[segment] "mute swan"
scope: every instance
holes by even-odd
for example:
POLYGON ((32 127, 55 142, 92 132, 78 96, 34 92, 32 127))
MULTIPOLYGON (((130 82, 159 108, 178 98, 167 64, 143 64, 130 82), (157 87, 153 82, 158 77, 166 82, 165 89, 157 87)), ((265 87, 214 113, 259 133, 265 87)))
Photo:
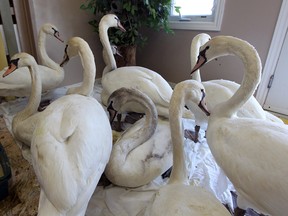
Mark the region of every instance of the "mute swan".
POLYGON ((185 82, 196 83, 192 88, 183 88, 183 85, 176 85, 170 102, 169 113, 169 117, 173 148, 173 167, 170 179, 167 185, 162 186, 152 199, 144 214, 146 216, 157 216, 161 215, 170 216, 186 215, 193 216, 202 216, 207 215, 220 216, 232 216, 228 211, 214 195, 201 187, 189 185, 187 172, 185 162, 183 126, 181 117, 184 110, 184 105, 188 103, 191 97, 195 104, 202 104, 204 88, 201 83, 193 80, 189 80, 185 82))
MULTIPOLYGON (((202 83, 205 89, 207 94, 206 96, 207 106, 209 110, 212 110, 214 106, 229 99, 236 91, 240 86, 238 83, 228 80, 218 79, 220 80, 211 80, 203 82, 202 83)), ((240 108, 236 113, 238 117, 244 117, 264 119, 281 123, 284 123, 281 119, 264 110, 263 109, 254 96, 252 96, 243 107, 240 108)), ((200 33, 193 38, 191 44, 190 54, 191 60, 191 69, 196 64, 197 60, 197 55, 198 57, 200 47, 211 39, 209 35, 205 33, 200 33)), ((197 141, 197 131, 201 127, 206 130, 207 128, 208 116, 199 114, 199 116, 195 116, 195 120, 198 127, 194 141, 197 141)), ((200 70, 199 69, 191 74, 191 78, 201 82, 200 70)))
MULTIPOLYGON (((101 99, 103 104, 107 106, 107 101, 109 96, 116 90, 122 87, 131 88, 135 88, 146 94, 147 96, 151 98, 155 105, 157 109, 158 115, 168 118, 169 114, 168 107, 169 109, 169 102, 173 91, 171 87, 167 81, 163 77, 157 73, 149 69, 143 67, 135 66, 128 66, 117 68, 115 60, 110 45, 108 36, 107 31, 110 27, 118 27, 120 22, 116 15, 111 14, 103 16, 99 24, 99 36, 104 49, 105 49, 110 61, 109 66, 111 69, 111 71, 102 75, 102 81, 103 90, 101 94, 101 99)), ((187 117, 191 118, 191 113, 187 109, 186 113, 187 117)), ((141 109, 137 104, 133 105, 141 109)), ((134 111, 138 112, 137 110, 134 111)))
POLYGON ((287 165, 288 143, 288 126, 286 125, 260 119, 250 118, 238 118, 234 115, 241 106, 252 96, 260 81, 261 73, 261 62, 257 52, 254 47, 247 42, 234 37, 224 36, 219 36, 213 38, 201 48, 197 65, 193 68, 192 72, 211 60, 220 56, 233 55, 238 56, 243 62, 245 68, 245 72, 241 86, 230 99, 214 107, 209 118, 209 122, 207 132, 207 142, 216 161, 233 184, 238 194, 238 206, 243 209, 252 208, 257 211, 265 214, 281 216, 287 215, 288 189, 288 182, 286 181, 287 165))
MULTIPOLYGON (((33 134, 31 147, 32 161, 33 166, 41 187, 39 204, 38 209, 38 215, 84 215, 89 201, 95 189, 109 159, 112 146, 112 133, 108 118, 101 104, 94 98, 76 94, 72 94, 63 96, 52 103, 40 114, 37 125, 33 134)), ((81 58, 85 75, 94 81, 96 69, 93 54, 88 45, 83 39, 75 37, 69 40, 66 53, 70 58, 78 54, 81 58)), ((32 81, 36 76, 37 64, 29 58, 22 58, 17 59, 19 65, 32 63, 31 68, 32 81)))
MULTIPOLYGON (((46 22, 41 28, 38 35, 38 40, 39 56, 41 60, 43 65, 39 65, 39 75, 42 81, 42 93, 52 89, 58 87, 64 78, 64 71, 62 67, 61 67, 48 56, 45 48, 46 44, 46 35, 51 35, 63 42, 59 36, 59 32, 55 26, 46 22)), ((3 75, 8 68, 4 68, 0 73, 0 96, 16 96, 18 97, 29 96, 31 92, 31 80, 29 71, 27 67, 22 67, 20 73, 15 74, 15 73, 11 74, 9 77, 3 78, 3 75)))
POLYGON ((146 115, 123 132, 118 140, 114 143, 110 159, 105 170, 105 175, 113 184, 126 187, 138 187, 147 184, 170 168, 172 164, 172 148, 169 121, 158 118, 157 111, 153 102, 150 98, 138 90, 136 89, 120 88, 111 94, 108 100, 108 110, 110 114, 114 110, 115 115, 111 114, 112 118, 116 115, 117 112, 125 112, 130 103, 139 103, 143 108, 142 112, 146 115))

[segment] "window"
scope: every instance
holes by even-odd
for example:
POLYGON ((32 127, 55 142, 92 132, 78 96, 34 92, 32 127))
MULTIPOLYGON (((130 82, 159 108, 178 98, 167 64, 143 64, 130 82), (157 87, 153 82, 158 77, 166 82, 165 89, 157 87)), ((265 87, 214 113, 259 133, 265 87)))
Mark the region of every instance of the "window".
POLYGON ((172 0, 172 6, 170 16, 170 25, 172 29, 180 29, 199 30, 220 31, 221 27, 222 19, 224 11, 225 0, 172 0))

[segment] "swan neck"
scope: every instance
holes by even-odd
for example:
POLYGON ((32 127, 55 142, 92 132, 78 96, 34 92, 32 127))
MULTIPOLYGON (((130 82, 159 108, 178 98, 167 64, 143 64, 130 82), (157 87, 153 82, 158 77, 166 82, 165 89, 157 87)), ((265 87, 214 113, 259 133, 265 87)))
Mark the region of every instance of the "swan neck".
POLYGON ((100 40, 104 50, 106 50, 103 52, 106 52, 106 56, 103 58, 106 58, 105 61, 106 66, 104 71, 103 72, 102 76, 106 75, 104 74, 106 73, 116 69, 117 67, 115 59, 113 53, 112 48, 111 50, 108 34, 108 27, 102 23, 100 23, 99 32, 99 34, 100 40))
POLYGON ((82 46, 79 51, 79 54, 83 68, 83 81, 80 87, 79 88, 77 93, 86 96, 91 96, 93 91, 96 75, 96 66, 94 56, 90 48, 89 48, 88 44, 86 44, 82 46))
POLYGON ((144 143, 152 137, 156 130, 158 120, 158 116, 157 111, 154 105, 150 103, 147 103, 142 100, 138 100, 140 99, 135 97, 135 99, 131 94, 131 98, 130 101, 137 102, 139 102, 144 107, 145 111, 145 116, 137 122, 134 124, 138 126, 136 127, 131 127, 124 132, 120 138, 114 145, 122 146, 121 147, 122 151, 125 158, 125 160, 128 155, 128 154, 132 152, 135 148, 144 143), (136 132, 134 128, 138 128, 136 130, 136 132), (137 125, 140 123, 142 125, 137 125))
POLYGON ((33 65, 29 66, 28 65, 29 72, 30 70, 31 82, 31 93, 27 104, 25 108, 21 111, 17 113, 13 119, 13 123, 15 121, 22 121, 28 118, 32 115, 38 112, 38 107, 40 103, 41 99, 42 85, 41 80, 37 73, 38 69, 36 62, 33 65))
POLYGON ((60 67, 59 64, 58 64, 49 57, 46 50, 46 39, 47 35, 42 29, 39 31, 38 38, 38 43, 39 55, 41 64, 42 64, 48 67, 58 71, 60 67))
POLYGON ((215 112, 218 112, 218 116, 230 117, 242 107, 249 99, 254 93, 261 79, 261 73, 262 67, 260 58, 255 48, 249 44, 245 45, 245 47, 242 43, 242 46, 238 46, 232 50, 236 50, 231 54, 238 56, 242 60, 245 69, 243 79, 241 84, 239 88, 231 98, 225 102, 221 104, 219 104, 215 110, 215 112))
POLYGON ((183 98, 182 96, 173 94, 170 103, 174 104, 170 104, 169 113, 169 118, 171 134, 172 141, 173 147, 173 167, 169 181, 169 183, 179 182, 185 184, 189 183, 188 182, 187 175, 188 177, 185 160, 184 143, 184 134, 181 115, 182 117, 184 110, 185 103, 184 102, 185 95, 183 98))

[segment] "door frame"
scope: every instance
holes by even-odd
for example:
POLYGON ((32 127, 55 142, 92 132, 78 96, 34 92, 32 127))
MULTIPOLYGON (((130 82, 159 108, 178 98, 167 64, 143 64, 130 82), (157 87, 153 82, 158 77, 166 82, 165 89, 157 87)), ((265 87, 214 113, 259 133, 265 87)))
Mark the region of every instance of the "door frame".
POLYGON ((256 98, 263 108, 269 89, 267 87, 271 76, 275 73, 275 71, 281 51, 285 38, 286 32, 288 29, 288 0, 283 0, 282 3, 280 11, 276 25, 273 36, 268 53, 265 65, 263 69, 262 78, 260 83, 256 94, 256 98))

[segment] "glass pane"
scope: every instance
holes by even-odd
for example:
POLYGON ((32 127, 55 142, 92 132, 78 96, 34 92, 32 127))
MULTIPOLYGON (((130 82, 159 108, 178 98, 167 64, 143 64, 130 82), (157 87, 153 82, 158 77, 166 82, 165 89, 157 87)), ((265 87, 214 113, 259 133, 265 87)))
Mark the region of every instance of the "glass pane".
POLYGON ((182 16, 201 15, 212 15, 213 6, 214 4, 214 0, 173 0, 173 8, 171 14, 172 16, 176 16, 180 15, 175 11, 175 6, 179 6, 180 8, 180 12, 182 16))

